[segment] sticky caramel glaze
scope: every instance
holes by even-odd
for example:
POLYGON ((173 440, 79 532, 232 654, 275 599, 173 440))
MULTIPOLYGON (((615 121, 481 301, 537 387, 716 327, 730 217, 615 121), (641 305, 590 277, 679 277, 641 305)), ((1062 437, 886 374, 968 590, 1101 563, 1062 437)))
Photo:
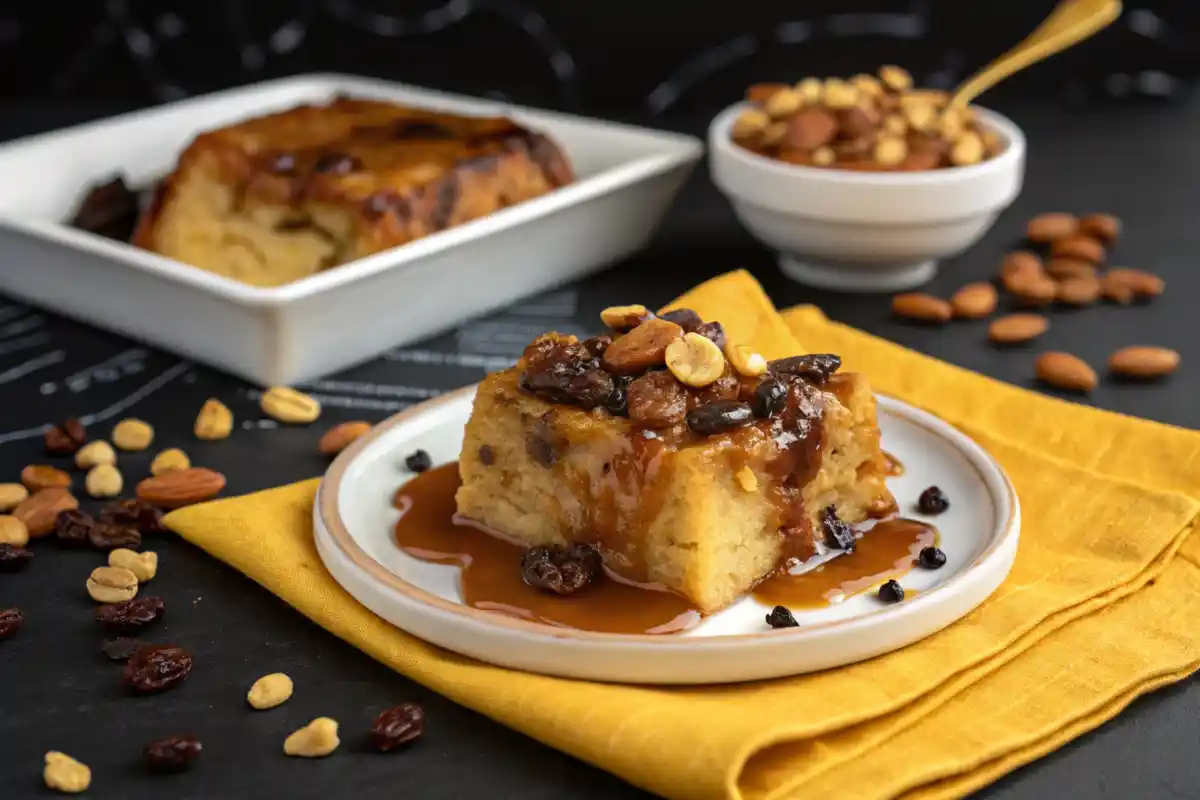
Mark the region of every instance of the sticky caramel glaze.
POLYGON ((905 472, 905 468, 902 462, 892 454, 883 450, 883 456, 886 461, 886 468, 885 475, 888 477, 897 477, 902 476, 905 472))
POLYGON ((539 591, 524 583, 520 567, 521 548, 472 526, 455 522, 455 493, 461 483, 456 462, 425 471, 398 489, 393 503, 402 513, 395 529, 396 541, 404 552, 423 561, 460 566, 460 587, 467 606, 552 625, 601 632, 641 634, 669 634, 692 628, 702 617, 684 598, 672 593, 631 585, 607 577, 574 596, 560 597, 539 591))
POLYGON ((897 579, 908 573, 914 566, 921 549, 936 544, 939 537, 936 527, 920 521, 899 518, 879 521, 859 539, 855 552, 838 556, 813 570, 797 574, 782 569, 758 585, 753 593, 762 602, 772 605, 783 605, 791 609, 823 607, 871 589, 890 579, 897 579))

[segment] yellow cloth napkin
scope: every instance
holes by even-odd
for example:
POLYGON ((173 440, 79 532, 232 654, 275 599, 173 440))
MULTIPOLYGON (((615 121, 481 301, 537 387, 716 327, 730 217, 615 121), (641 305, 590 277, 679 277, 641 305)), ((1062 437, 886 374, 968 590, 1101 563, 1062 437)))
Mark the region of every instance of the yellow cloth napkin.
POLYGON ((812 308, 780 317, 750 275, 738 272, 708 282, 677 301, 724 323, 731 336, 775 357, 807 350, 835 350, 889 393, 933 411, 966 429, 1005 466, 1021 498, 1024 523, 1020 550, 1010 577, 992 598, 955 625, 909 648, 863 663, 812 675, 734 686, 679 688, 604 685, 502 670, 439 650, 391 627, 352 600, 325 572, 313 546, 310 520, 315 480, 176 511, 166 519, 172 529, 255 580, 325 628, 399 671, 505 724, 670 798, 958 797, 1109 718, 1138 694, 1188 674, 1200 664, 1200 536, 1189 536, 1200 506, 1200 435, 1048 400, 936 362, 827 321, 812 308), (932 373, 910 378, 898 359, 932 373))

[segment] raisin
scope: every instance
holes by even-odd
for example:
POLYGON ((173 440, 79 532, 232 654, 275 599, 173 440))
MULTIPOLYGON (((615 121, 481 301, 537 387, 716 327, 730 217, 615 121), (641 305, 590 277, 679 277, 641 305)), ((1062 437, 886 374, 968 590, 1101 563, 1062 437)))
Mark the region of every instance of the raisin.
POLYGON ((371 193, 363 202, 363 211, 369 220, 376 220, 389 213, 395 213, 399 216, 405 216, 408 202, 403 196, 391 189, 385 189, 371 193))
POLYGON ((777 605, 766 616, 766 622, 772 628, 778 629, 794 627, 800 627, 790 610, 783 606, 777 605))
POLYGON ((521 557, 521 568, 525 582, 535 588, 554 594, 564 596, 577 593, 599 578, 602 572, 602 559, 599 552, 595 547, 585 544, 575 544, 568 547, 556 546, 535 546, 526 551, 521 557))
POLYGON ((96 523, 88 533, 88 539, 92 546, 101 550, 110 550, 120 548, 136 549, 141 546, 142 538, 138 530, 134 527, 108 523, 96 523))
POLYGON ((22 627, 25 620, 25 615, 20 609, 14 608, 0 610, 0 640, 6 639, 16 634, 22 627))
POLYGON ((950 505, 950 501, 943 491, 938 486, 930 486, 921 493, 918 502, 918 509, 923 513, 931 515, 939 514, 947 510, 950 505))
POLYGON ((749 405, 738 401, 728 401, 722 400, 700 406, 687 413, 686 418, 689 428, 695 432, 704 435, 718 434, 746 426, 752 421, 753 415, 749 405))
POLYGON ((136 499, 126 499, 109 504, 102 509, 99 518, 100 522, 135 528, 143 535, 147 535, 165 532, 166 528, 162 523, 163 512, 149 503, 136 499))
POLYGON ((405 458, 405 465, 407 469, 415 473, 421 473, 431 468, 433 465, 432 459, 428 452, 422 449, 418 449, 405 458))
POLYGON ((47 452, 57 454, 74 454, 87 440, 85 427, 76 419, 70 419, 54 426, 45 433, 45 448, 47 452))
POLYGON ((791 375, 821 386, 841 367, 841 360, 839 356, 831 354, 809 354, 780 359, 770 362, 768 366, 770 373, 777 375, 791 375))
POLYGON ((106 628, 119 631, 134 631, 148 626, 160 620, 165 614, 165 606, 162 598, 150 596, 151 597, 140 597, 125 601, 101 606, 94 611, 95 620, 106 628))
POLYGON ((779 414, 786 406, 788 394, 787 388, 782 382, 775 378, 766 378, 755 389, 750 404, 755 417, 766 418, 779 414))
POLYGON ((318 173, 324 173, 336 175, 346 175, 361 169, 362 163, 353 156, 344 153, 331 152, 322 154, 315 160, 314 171, 318 173))
POLYGON ((102 653, 111 661, 120 662, 126 661, 137 651, 146 646, 146 643, 138 639, 127 637, 116 637, 116 638, 104 640, 100 647, 102 653))
POLYGON ((896 603, 902 601, 905 595, 903 587, 896 580, 889 580, 879 588, 878 593, 879 599, 887 603, 896 603))
POLYGON ((138 195, 129 188, 120 176, 108 182, 91 186, 70 224, 74 227, 112 239, 129 242, 139 219, 138 195))
POLYGON ((173 736, 152 742, 144 748, 143 755, 148 770, 155 773, 176 773, 185 771, 202 752, 203 748, 201 743, 194 735, 173 736))
POLYGON ((183 648, 172 645, 148 645, 138 650, 131 656, 124 669, 124 681, 137 693, 154 693, 172 688, 184 681, 192 671, 193 661, 191 655, 183 648))
POLYGON ((698 325, 694 332, 711 340, 720 348, 724 350, 726 343, 726 336, 721 323, 715 321, 698 325))
POLYGON ((537 463, 547 468, 553 465, 568 447, 568 441, 555 430, 556 411, 550 410, 534 421, 526 437, 526 452, 537 463))
POLYGON ((688 390, 689 399, 688 404, 689 410, 705 404, 721 400, 738 400, 741 380, 727 367, 725 373, 706 387, 688 390))
POLYGON ((417 704, 408 702, 383 711, 378 716, 371 727, 371 741, 375 748, 382 752, 390 752, 419 738, 424 734, 425 716, 422 708, 417 704))
POLYGON ((686 332, 696 332, 700 326, 704 324, 703 320, 698 313, 691 309, 685 308, 680 308, 660 315, 660 318, 678 325, 686 332))
POLYGON ((928 569, 938 569, 945 565, 947 559, 945 554, 939 547, 930 546, 922 549, 919 554, 918 558, 918 562, 921 567, 928 569))
POLYGON ((24 569, 34 559, 34 554, 29 548, 7 544, 0 544, 0 572, 13 573, 24 569))
POLYGON ((627 376, 616 376, 614 380, 613 390, 603 404, 605 409, 615 416, 624 417, 629 417, 628 400, 628 388, 633 380, 627 376))
POLYGON ((62 544, 70 546, 81 546, 88 543, 90 533, 96 526, 96 521, 89 513, 76 509, 60 511, 55 520, 55 533, 57 541, 62 544))
POLYGON ((823 510, 821 519, 825 542, 828 547, 849 552, 853 552, 856 546, 856 539, 852 527, 838 517, 835 506, 831 505, 823 510))
POLYGON ((491 466, 495 460, 495 454, 493 448, 487 444, 479 446, 478 455, 480 462, 486 466, 491 466))
POLYGON ((684 388, 669 372, 660 370, 648 373, 632 381, 627 392, 628 413, 631 420, 639 426, 653 429, 666 428, 681 422, 686 418, 688 395, 684 388))
POLYGON ((524 348, 522 359, 529 363, 533 363, 544 359, 561 343, 558 339, 551 335, 544 335, 536 339, 524 348))
POLYGON ((590 409, 604 404, 611 395, 614 387, 613 377, 601 368, 599 360, 591 354, 582 343, 558 343, 539 357, 530 360, 521 376, 521 388, 551 403, 575 405, 585 409, 590 409))
POLYGON ((588 338, 581 343, 594 358, 601 358, 613 340, 612 336, 606 334, 588 338))

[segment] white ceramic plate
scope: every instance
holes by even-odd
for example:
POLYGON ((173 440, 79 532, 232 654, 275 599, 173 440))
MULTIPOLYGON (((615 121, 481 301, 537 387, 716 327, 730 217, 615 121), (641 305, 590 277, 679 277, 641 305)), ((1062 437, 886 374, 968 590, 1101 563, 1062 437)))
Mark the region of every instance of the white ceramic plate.
POLYGON ((795 612, 800 628, 770 630, 763 621, 768 608, 748 596, 683 634, 662 636, 593 633, 530 622, 465 606, 458 591, 458 567, 427 563, 408 556, 396 546, 391 534, 398 516, 390 501, 398 487, 413 476, 403 468, 404 456, 421 447, 439 464, 457 459, 475 390, 471 386, 405 411, 376 428, 340 455, 322 482, 314 512, 315 545, 334 578, 362 604, 395 625, 431 643, 497 665, 550 674, 603 681, 662 684, 719 683, 769 678, 818 670, 866 659, 913 643, 956 621, 980 604, 1006 578, 1017 550, 1020 511, 1014 490, 998 464, 975 443, 942 420, 882 396, 878 405, 884 448, 905 464, 905 474, 889 482, 905 517, 921 518, 913 505, 922 489, 936 483, 952 500, 950 509, 936 518, 948 564, 936 572, 916 569, 901 580, 905 587, 919 590, 917 597, 887 607, 869 592, 821 610, 795 612))

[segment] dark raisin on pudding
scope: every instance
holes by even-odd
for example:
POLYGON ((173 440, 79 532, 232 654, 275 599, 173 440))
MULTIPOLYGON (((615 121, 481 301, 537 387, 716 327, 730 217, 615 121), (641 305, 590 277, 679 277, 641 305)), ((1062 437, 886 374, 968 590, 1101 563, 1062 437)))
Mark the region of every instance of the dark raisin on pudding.
POLYGON ((794 627, 799 627, 798 623, 790 610, 783 606, 777 605, 766 616, 766 622, 771 628, 780 629, 794 627))
POLYGON ((667 428, 683 421, 687 413, 687 393, 683 386, 667 371, 659 370, 650 372, 632 381, 627 391, 628 415, 632 422, 644 428, 655 429, 667 428))
POLYGON ((769 362, 768 367, 771 374, 795 376, 817 385, 822 385, 841 367, 841 360, 839 356, 831 354, 807 354, 780 359, 769 362))
POLYGON ((406 468, 415 473, 421 473, 431 468, 433 465, 432 459, 428 452, 422 449, 419 449, 405 458, 406 468))
POLYGON ((713 321, 701 324, 696 328, 694 332, 711 340, 720 348, 724 350, 726 343, 726 336, 723 327, 720 322, 713 321))
POLYGON ((717 434, 738 429, 751 423, 753 419, 751 408, 748 404, 737 401, 720 400, 702 405, 687 413, 686 419, 689 428, 697 433, 706 435, 717 434))
POLYGON ((923 513, 933 515, 939 514, 947 510, 950 505, 950 501, 943 491, 938 486, 930 486, 921 493, 918 502, 918 509, 923 513))
POLYGON ((853 529, 850 525, 840 519, 834 506, 830 505, 822 511, 822 526, 825 542, 828 547, 849 552, 855 551, 856 541, 853 529))
POLYGON ((750 404, 755 417, 768 418, 779 414, 786 405, 788 393, 786 386, 779 380, 775 378, 767 378, 759 383, 755 389, 750 404))
POLYGON ((928 569, 938 569, 945 565, 947 559, 945 554, 939 547, 930 546, 922 549, 919 554, 918 558, 918 562, 921 567, 928 569))
POLYGON ((557 343, 547 349, 535 348, 536 342, 526 349, 526 367, 520 378, 521 388, 548 402, 571 405, 589 409, 603 405, 612 395, 614 388, 614 378, 600 366, 600 361, 581 343, 557 343))
POLYGON ((574 544, 567 547, 557 546, 536 546, 527 550, 521 557, 521 570, 526 583, 540 590, 562 596, 572 595, 584 589, 599 578, 602 573, 602 559, 598 550, 589 544, 574 544))
POLYGON ((607 349, 612 343, 614 337, 604 334, 585 339, 582 343, 585 349, 595 358, 601 358, 607 349))
POLYGON ((604 408, 613 415, 619 417, 629 417, 628 400, 628 389, 632 381, 630 376, 615 376, 613 390, 603 404, 604 408))
POLYGON ((889 580, 880 587, 878 591, 878 595, 879 599, 887 603, 897 603, 904 600, 905 592, 902 586, 896 580, 889 580))
POLYGON ((684 308, 680 308, 661 314, 659 318, 679 325, 685 332, 695 332, 704 322, 700 315, 692 309, 684 308))
POLYGON ((494 465, 495 457, 494 449, 490 446, 485 444, 480 446, 478 450, 479 461, 486 466, 494 465))

